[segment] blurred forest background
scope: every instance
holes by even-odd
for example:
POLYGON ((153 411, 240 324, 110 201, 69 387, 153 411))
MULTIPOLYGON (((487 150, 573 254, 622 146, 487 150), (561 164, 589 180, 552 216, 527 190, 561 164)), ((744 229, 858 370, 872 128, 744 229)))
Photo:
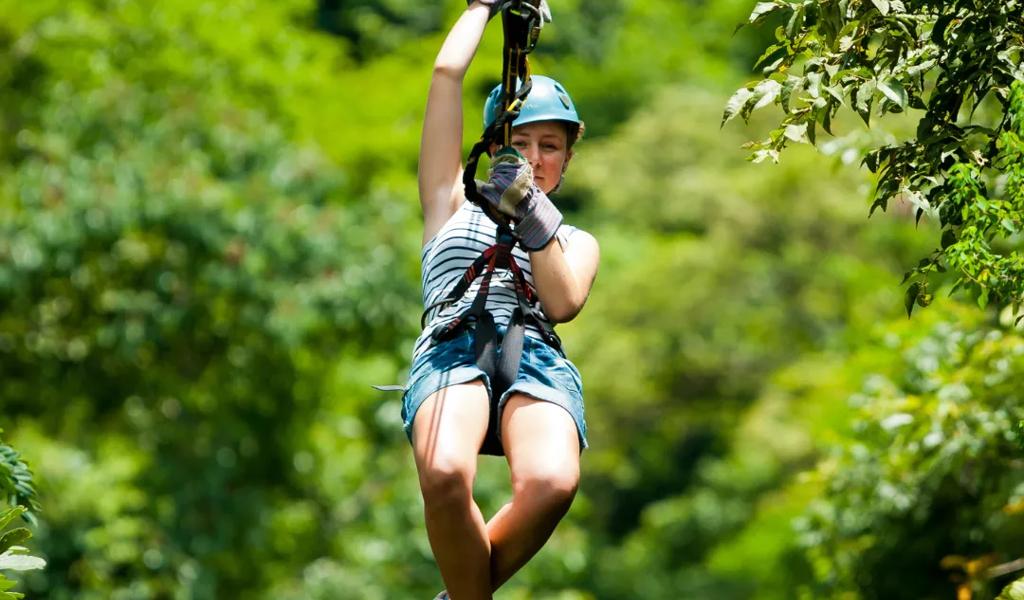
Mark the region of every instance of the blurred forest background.
MULTIPOLYGON (((420 125, 433 56, 464 4, 389 0, 173 0, 0 0, 0 428, 32 469, 40 507, 28 546, 47 566, 12 575, 28 599, 427 599, 442 587, 427 544, 413 462, 400 424, 400 398, 372 391, 369 384, 404 381, 418 324, 420 223, 415 176, 420 125)), ((969 589, 975 598, 992 598, 1020 573, 999 566, 1024 556, 1024 479, 1019 422, 1024 416, 1024 338, 1007 307, 949 294, 939 275, 932 304, 907 319, 901 276, 938 244, 938 224, 897 201, 868 219, 875 179, 859 165, 868 145, 906 131, 907 119, 896 116, 867 127, 851 112, 832 123, 837 136, 787 150, 779 164, 750 164, 742 144, 770 129, 772 114, 719 128, 727 99, 747 82, 777 23, 733 31, 752 14, 752 0, 556 0, 531 66, 566 83, 588 127, 558 202, 571 222, 594 233, 602 245, 602 268, 586 311, 559 331, 583 375, 591 446, 583 455, 583 484, 573 508, 543 551, 495 596, 501 599, 945 599, 969 589)), ((466 82, 466 145, 478 138, 483 97, 500 76, 500 27, 493 23, 466 82)), ((488 516, 508 497, 507 470, 500 459, 482 458, 477 497, 488 516)))

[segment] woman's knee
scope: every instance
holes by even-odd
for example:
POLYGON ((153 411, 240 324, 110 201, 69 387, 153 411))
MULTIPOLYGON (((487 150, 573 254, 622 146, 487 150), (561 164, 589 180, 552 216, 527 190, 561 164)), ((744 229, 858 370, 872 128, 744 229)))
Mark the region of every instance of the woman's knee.
POLYGON ((514 494, 518 497, 527 498, 544 503, 554 509, 568 509, 574 498, 579 486, 579 471, 578 466, 570 463, 565 463, 561 465, 553 465, 535 466, 521 470, 513 475, 513 482, 514 494))
POLYGON ((415 417, 413 428, 413 446, 423 497, 428 504, 436 503, 469 502, 472 496, 472 486, 476 471, 476 463, 479 446, 487 427, 489 406, 483 382, 475 381, 446 388, 432 395, 425 401, 415 417))
POLYGON ((421 492, 427 505, 457 505, 461 503, 468 503, 472 497, 472 489, 476 468, 475 461, 467 461, 457 457, 439 456, 434 455, 430 461, 419 466, 419 477, 421 492))

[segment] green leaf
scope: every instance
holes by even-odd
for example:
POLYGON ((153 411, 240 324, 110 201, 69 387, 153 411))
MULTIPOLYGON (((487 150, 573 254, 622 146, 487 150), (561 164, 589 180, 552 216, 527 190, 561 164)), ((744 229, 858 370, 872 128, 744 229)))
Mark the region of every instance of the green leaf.
POLYGON ((805 5, 801 4, 796 7, 787 23, 785 30, 788 37, 792 38, 795 37, 799 29, 803 24, 806 12, 805 5))
POLYGON ((855 109, 858 114, 864 121, 866 125, 870 125, 870 116, 873 96, 876 89, 876 84, 874 80, 867 80, 858 87, 854 93, 855 99, 855 109))
POLYGON ((779 152, 771 148, 758 150, 750 157, 751 162, 757 164, 769 159, 778 164, 779 156, 779 152))
POLYGON ((916 76, 929 70, 936 66, 938 60, 934 59, 929 59, 911 66, 907 68, 907 74, 911 76, 916 76))
POLYGON ((913 282, 906 291, 904 300, 908 318, 910 318, 914 306, 921 292, 921 286, 920 282, 913 282))
POLYGON ((869 210, 869 216, 873 214, 876 209, 881 208, 884 213, 887 209, 888 200, 886 196, 882 195, 878 195, 872 204, 869 210))
POLYGON ((790 75, 784 83, 780 92, 780 104, 783 110, 786 114, 790 114, 790 102, 792 93, 796 86, 801 81, 800 78, 790 75))
POLYGON ((28 528, 20 527, 5 532, 0 538, 0 551, 5 551, 14 546, 31 538, 31 532, 28 528))
POLYGON ((820 87, 822 75, 820 72, 808 72, 805 77, 807 82, 804 87, 813 98, 816 98, 820 96, 820 87))
POLYGON ((786 47, 785 44, 771 44, 762 54, 755 63, 753 68, 756 69, 769 58, 777 52, 777 51, 786 47))
POLYGON ((882 149, 877 149, 867 153, 862 161, 863 165, 867 166, 870 172, 876 173, 881 159, 882 149))
POLYGON ((781 64, 785 61, 786 57, 783 56, 778 58, 771 63, 767 65, 762 69, 762 73, 764 76, 768 76, 777 71, 781 64))
POLYGON ((876 88, 884 94, 887 98, 902 109, 906 108, 908 99, 906 90, 898 81, 891 79, 887 81, 879 81, 876 88))
POLYGON ((888 15, 890 8, 890 4, 888 0, 872 0, 872 2, 882 15, 888 15))
POLYGON ((737 114, 754 94, 753 91, 747 88, 741 88, 735 92, 731 98, 727 101, 720 127, 722 127, 737 114))
POLYGON ((841 88, 835 85, 824 86, 824 90, 837 100, 840 106, 844 104, 844 100, 841 88))
POLYGON ((16 585, 16 582, 9 579, 2 574, 0 574, 0 600, 18 600, 24 597, 24 595, 20 593, 7 591, 16 585))
POLYGON ((758 83, 753 90, 754 96, 758 98, 751 111, 767 106, 772 103, 781 91, 783 85, 773 79, 765 79, 758 83))
POLYGON ((768 15, 777 10, 784 7, 784 5, 777 4, 776 2, 759 2, 755 7, 749 17, 748 23, 753 24, 763 19, 768 15))
POLYGON ((0 570, 14 570, 18 571, 37 570, 45 568, 46 562, 44 559, 34 556, 26 554, 24 548, 16 547, 21 551, 16 551, 14 547, 0 555, 0 570))
POLYGON ((797 143, 808 143, 807 134, 808 124, 805 122, 798 124, 790 124, 786 126, 784 134, 787 139, 797 143))
POLYGON ((0 516, 0 531, 7 528, 8 526, 13 520, 26 511, 25 507, 19 506, 15 506, 4 511, 0 516))
POLYGON ((834 135, 831 128, 831 110, 826 109, 822 121, 822 125, 824 130, 830 135, 834 135))
POLYGON ((977 303, 980 309, 985 309, 989 301, 989 288, 983 288, 977 299, 977 303))

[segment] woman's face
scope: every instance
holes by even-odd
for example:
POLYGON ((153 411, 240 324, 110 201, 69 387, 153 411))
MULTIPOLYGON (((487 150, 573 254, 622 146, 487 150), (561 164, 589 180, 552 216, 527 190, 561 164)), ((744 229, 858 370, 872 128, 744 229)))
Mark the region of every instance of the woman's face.
POLYGON ((518 126, 513 129, 510 141, 510 145, 521 153, 532 167, 536 185, 546 193, 550 193, 559 183, 565 168, 572 155, 567 145, 567 129, 564 123, 553 121, 541 121, 518 126))

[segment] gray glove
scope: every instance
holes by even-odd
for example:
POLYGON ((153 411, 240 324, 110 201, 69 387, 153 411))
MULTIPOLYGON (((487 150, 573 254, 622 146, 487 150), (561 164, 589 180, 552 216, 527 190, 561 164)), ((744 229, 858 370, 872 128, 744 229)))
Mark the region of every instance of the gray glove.
POLYGON ((520 239, 520 244, 527 250, 539 250, 545 247, 555 235, 563 220, 562 215, 542 190, 533 183, 533 173, 528 161, 513 147, 505 147, 498 151, 492 159, 488 182, 477 182, 478 190, 497 211, 511 218, 515 225, 515 231, 520 239))

